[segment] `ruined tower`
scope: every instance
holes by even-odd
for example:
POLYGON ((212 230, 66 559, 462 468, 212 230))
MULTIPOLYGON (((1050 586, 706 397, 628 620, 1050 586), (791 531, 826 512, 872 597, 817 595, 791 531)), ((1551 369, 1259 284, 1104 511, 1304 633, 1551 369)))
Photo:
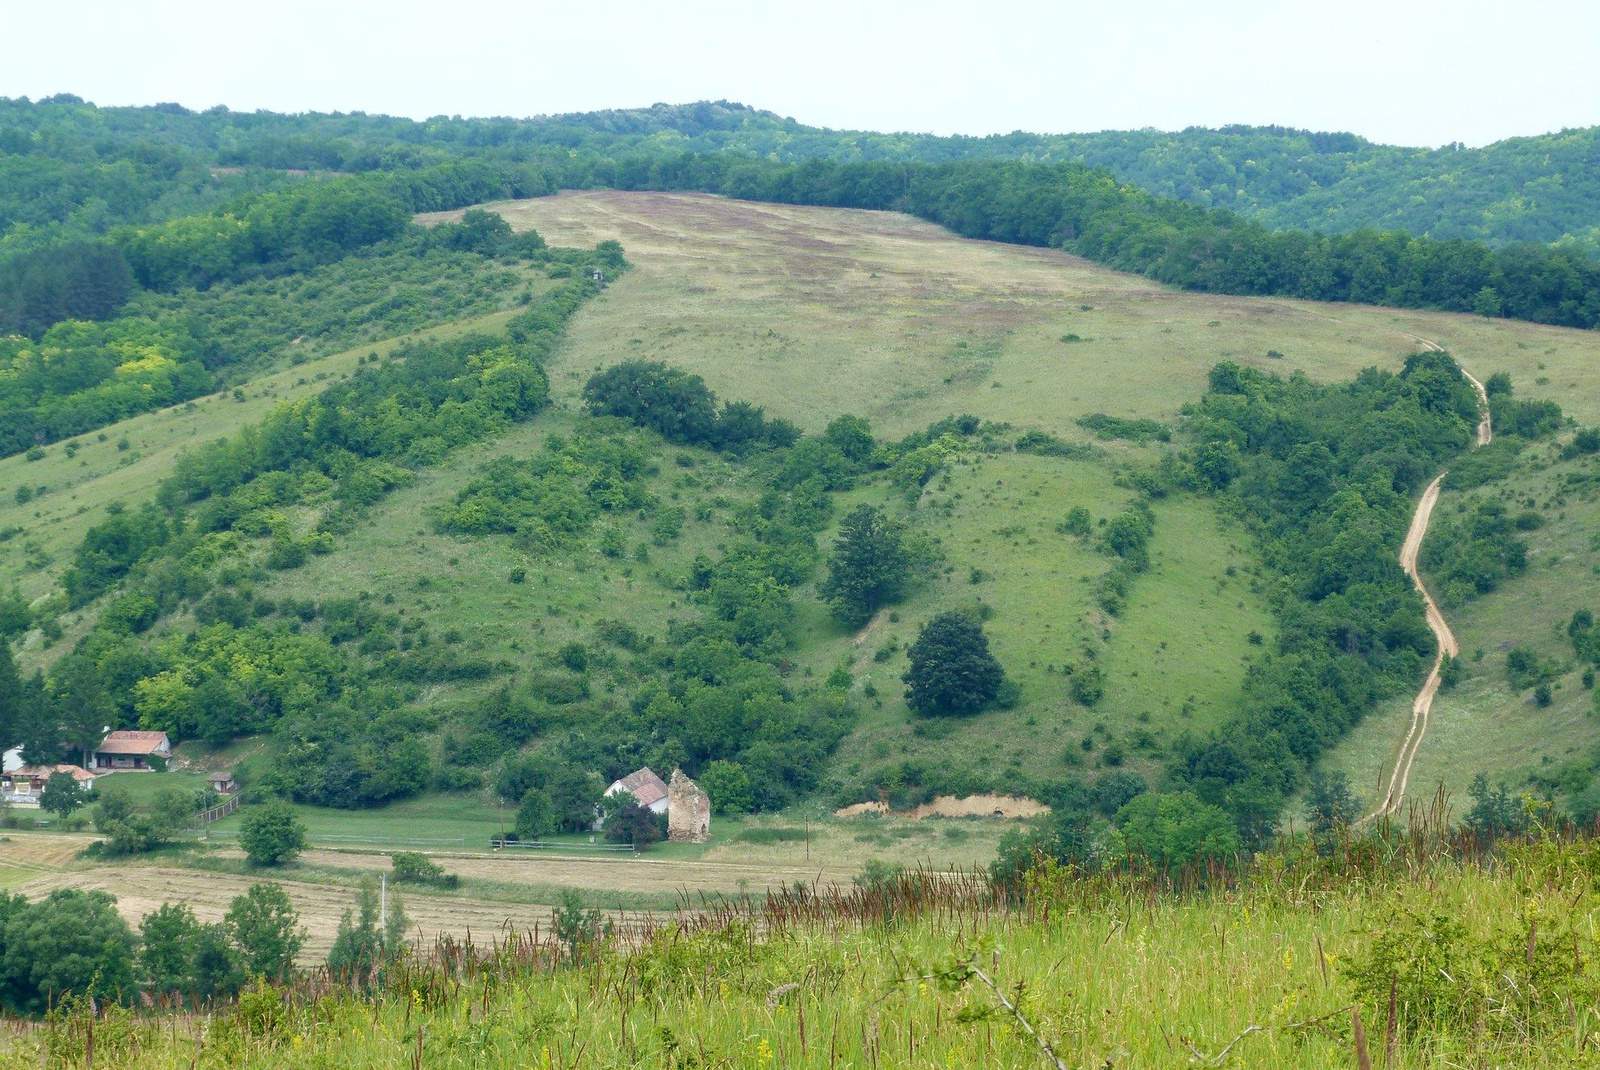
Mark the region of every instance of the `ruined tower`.
POLYGON ((708 795, 680 769, 673 769, 668 786, 668 839, 672 842, 706 842, 709 836, 709 826, 711 814, 711 803, 708 795))

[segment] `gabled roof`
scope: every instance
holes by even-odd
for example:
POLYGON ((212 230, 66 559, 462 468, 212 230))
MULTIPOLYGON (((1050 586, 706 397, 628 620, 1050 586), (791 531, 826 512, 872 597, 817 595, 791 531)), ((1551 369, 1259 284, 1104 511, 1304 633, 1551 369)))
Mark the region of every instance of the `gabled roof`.
POLYGON ((668 793, 667 786, 660 777, 646 766, 613 783, 606 794, 625 791, 634 796, 639 805, 647 807, 666 797, 668 793))
POLYGON ((148 755, 170 745, 166 733, 158 731, 118 730, 109 733, 96 750, 100 753, 128 755, 148 755))
POLYGON ((91 781, 95 779, 94 774, 77 766, 64 763, 50 766, 22 766, 5 775, 20 778, 29 778, 38 777, 47 779, 57 773, 68 773, 78 781, 91 781))

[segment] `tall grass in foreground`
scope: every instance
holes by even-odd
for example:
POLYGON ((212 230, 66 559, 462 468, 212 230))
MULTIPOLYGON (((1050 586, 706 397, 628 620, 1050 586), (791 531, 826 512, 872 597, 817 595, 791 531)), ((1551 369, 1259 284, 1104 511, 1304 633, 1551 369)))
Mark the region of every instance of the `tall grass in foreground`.
POLYGON ((214 1014, 105 1012, 94 1019, 83 1000, 69 1000, 44 1022, 11 1028, 9 1061, 21 1065, 86 1066, 130 1067, 866 1067, 1258 1067, 1588 1066, 1600 1061, 1600 842, 1549 835, 1488 850, 1425 821, 1319 844, 1300 841, 1189 889, 1152 874, 1114 873, 1087 877, 1047 865, 1031 873, 1026 897, 1010 895, 979 878, 912 873, 856 889, 792 889, 759 903, 711 901, 667 926, 633 925, 607 941, 580 917, 553 931, 437 945, 359 983, 311 976, 287 991, 258 987, 214 1014))

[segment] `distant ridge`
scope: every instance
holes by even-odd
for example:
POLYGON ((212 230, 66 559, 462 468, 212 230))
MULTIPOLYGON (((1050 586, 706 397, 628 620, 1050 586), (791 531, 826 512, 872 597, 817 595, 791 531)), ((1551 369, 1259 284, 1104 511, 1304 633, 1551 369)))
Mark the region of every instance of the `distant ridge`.
POLYGON ((780 162, 810 160, 947 162, 966 159, 1074 162, 1105 170, 1150 192, 1209 207, 1227 208, 1271 227, 1343 233, 1366 228, 1395 229, 1437 238, 1468 238, 1495 244, 1561 242, 1600 252, 1600 126, 1513 138, 1475 149, 1454 144, 1435 149, 1377 144, 1353 133, 1312 131, 1293 127, 1232 125, 1169 132, 1150 129, 1058 134, 1022 133, 976 136, 826 129, 737 102, 721 100, 516 118, 433 117, 422 121, 361 113, 274 114, 213 108, 200 113, 174 104, 100 109, 66 93, 37 102, 0 99, 0 158, 39 152, 34 136, 47 114, 75 108, 84 115, 85 135, 103 142, 151 140, 213 154, 219 163, 314 169, 364 170, 392 165, 395 141, 413 153, 553 147, 727 153, 780 162))

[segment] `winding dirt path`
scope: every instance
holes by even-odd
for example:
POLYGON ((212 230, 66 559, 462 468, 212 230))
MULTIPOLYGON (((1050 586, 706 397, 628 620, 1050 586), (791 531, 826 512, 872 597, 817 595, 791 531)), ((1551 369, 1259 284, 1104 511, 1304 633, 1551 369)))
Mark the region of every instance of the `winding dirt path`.
MULTIPOLYGON (((1429 675, 1413 701, 1411 722, 1397 754, 1382 800, 1368 818, 1390 815, 1398 810, 1404 797, 1417 752, 1428 728, 1431 707, 1441 684, 1444 657, 1459 656, 1459 644, 1438 606, 1420 577, 1417 561, 1446 473, 1442 471, 1426 488, 1418 504, 1399 556, 1400 563, 1424 601, 1428 626, 1435 636, 1439 649, 1429 675)), ((1484 446, 1492 442, 1492 426, 1485 385, 1461 368, 1462 373, 1477 393, 1480 415, 1476 438, 1477 446, 1484 446)), ((1417 341, 1430 351, 1444 351, 1437 343, 1418 337, 1417 341)))

